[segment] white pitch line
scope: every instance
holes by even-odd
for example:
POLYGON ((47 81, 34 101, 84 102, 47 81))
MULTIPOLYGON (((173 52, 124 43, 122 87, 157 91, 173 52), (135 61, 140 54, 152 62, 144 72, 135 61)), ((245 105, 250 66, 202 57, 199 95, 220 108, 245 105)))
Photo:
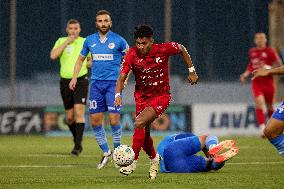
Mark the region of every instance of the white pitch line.
MULTIPOLYGON (((67 155, 61 154, 30 154, 26 155, 23 155, 23 157, 52 157, 56 158, 59 157, 57 158, 63 157, 63 158, 65 157, 70 158, 74 157, 74 156, 66 154, 67 155)), ((257 160, 262 159, 267 160, 267 157, 252 156, 246 157, 240 157, 236 156, 238 157, 234 157, 234 159, 244 159, 248 160, 259 159, 257 160)), ((83 158, 100 158, 103 156, 97 155, 81 155, 78 157, 83 158)), ((244 163, 246 163, 245 161, 244 163)))
POLYGON ((276 164, 284 164, 284 162, 280 161, 282 162, 242 162, 230 163, 226 163, 226 165, 261 165, 265 164, 269 165, 276 164))
MULTIPOLYGON (((72 157, 70 153, 70 155, 58 154, 30 154, 26 156, 31 157, 72 157)), ((96 158, 94 157, 100 157, 102 156, 90 155, 81 155, 78 157, 89 157, 87 158, 91 157, 94 158, 92 157, 96 158)))
MULTIPOLYGON (((80 165, 0 165, 0 168, 67 168, 80 167, 80 165)), ((226 165, 260 165, 267 164, 265 165, 280 164, 284 164, 284 162, 238 162, 234 163, 226 163, 226 165)), ((148 164, 139 164, 138 166, 140 167, 149 166, 148 164)))
POLYGON ((0 168, 70 168, 75 167, 74 165, 1 165, 0 168))

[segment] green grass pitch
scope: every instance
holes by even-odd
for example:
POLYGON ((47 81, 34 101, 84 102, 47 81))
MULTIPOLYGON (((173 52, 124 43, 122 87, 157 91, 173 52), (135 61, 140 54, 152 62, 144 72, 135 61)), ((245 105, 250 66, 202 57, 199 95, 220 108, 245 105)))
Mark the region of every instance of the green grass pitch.
MULTIPOLYGON (((80 157, 71 157, 69 153, 72 147, 72 142, 70 138, 66 137, 23 136, 0 136, 0 188, 37 188, 41 189, 46 188, 97 188, 101 189, 106 188, 114 189, 127 188, 143 189, 152 188, 158 189, 163 188, 224 188, 254 188, 258 189, 263 188, 284 188, 284 160, 269 143, 268 141, 260 138, 252 137, 234 137, 240 149, 239 154, 232 160, 228 162, 223 169, 217 172, 186 174, 159 174, 156 180, 152 181, 148 179, 148 174, 149 162, 144 152, 141 153, 136 171, 131 175, 127 177, 120 174, 118 170, 111 163, 104 170, 97 170, 96 165, 100 159, 100 152, 94 138, 89 136, 84 139, 84 150, 80 157)), ((131 137, 123 137, 123 144, 131 144, 131 137)), ((155 137, 155 145, 162 137, 155 137)))

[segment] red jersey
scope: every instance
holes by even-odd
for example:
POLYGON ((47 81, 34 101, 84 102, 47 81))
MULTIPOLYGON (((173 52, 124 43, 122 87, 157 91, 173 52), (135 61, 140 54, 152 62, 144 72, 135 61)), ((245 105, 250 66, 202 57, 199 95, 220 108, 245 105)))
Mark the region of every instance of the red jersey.
POLYGON ((168 62, 169 56, 179 54, 179 47, 178 43, 170 42, 171 43, 153 44, 151 49, 147 55, 141 55, 138 51, 136 47, 130 48, 128 53, 125 56, 122 65, 121 69, 121 73, 128 74, 131 69, 135 77, 136 84, 135 89, 135 99, 145 99, 152 98, 157 96, 168 95, 170 94, 170 89, 168 73, 168 62))
MULTIPOLYGON (((251 48, 249 51, 249 63, 247 67, 247 69, 250 73, 257 69, 262 68, 266 68, 268 69, 272 67, 274 62, 280 61, 280 59, 275 50, 271 48, 267 47, 263 48, 251 48)), ((260 77, 253 80, 253 83, 257 84, 272 83, 273 83, 273 77, 271 76, 267 76, 265 77, 260 77)))

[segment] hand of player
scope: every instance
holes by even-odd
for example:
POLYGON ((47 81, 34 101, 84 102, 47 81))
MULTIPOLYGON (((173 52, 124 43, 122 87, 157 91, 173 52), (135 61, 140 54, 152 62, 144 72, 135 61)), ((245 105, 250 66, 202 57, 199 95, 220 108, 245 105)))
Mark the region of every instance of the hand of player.
POLYGON ((69 45, 71 43, 77 38, 75 36, 71 35, 69 36, 68 36, 67 40, 69 45))
POLYGON ((69 88, 72 90, 75 90, 77 82, 77 78, 72 78, 72 79, 69 84, 69 88))
POLYGON ((253 75, 252 80, 253 80, 258 77, 268 76, 269 74, 269 70, 268 69, 260 68, 262 69, 258 69, 252 72, 253 75))
POLYGON ((115 107, 121 106, 122 104, 122 100, 121 96, 117 96, 115 99, 114 104, 115 107))
POLYGON ((243 85, 244 84, 246 83, 246 78, 248 78, 244 75, 246 74, 242 74, 240 75, 240 79, 243 85))
POLYGON ((196 72, 191 72, 193 73, 189 73, 189 74, 188 78, 187 78, 190 84, 192 85, 197 84, 198 78, 198 76, 196 72))

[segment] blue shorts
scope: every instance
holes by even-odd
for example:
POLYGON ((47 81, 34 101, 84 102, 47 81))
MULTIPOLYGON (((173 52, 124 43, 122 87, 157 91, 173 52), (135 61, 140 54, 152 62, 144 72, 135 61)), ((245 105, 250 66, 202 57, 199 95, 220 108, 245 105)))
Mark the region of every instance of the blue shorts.
POLYGON ((98 113, 107 111, 110 113, 120 113, 121 109, 121 107, 116 107, 114 106, 115 94, 116 81, 110 80, 91 80, 90 90, 89 103, 89 108, 90 114, 98 113))
POLYGON ((163 139, 158 146, 157 150, 159 154, 163 158, 160 163, 160 168, 161 172, 168 173, 185 173, 204 172, 208 171, 206 166, 206 162, 205 157, 194 155, 201 150, 201 145, 199 141, 199 138, 191 133, 183 133, 181 134, 168 136, 163 139))
POLYGON ((202 156, 194 155, 201 150, 201 145, 197 136, 190 136, 192 137, 188 137, 175 140, 167 145, 167 146, 164 151, 164 159, 165 167, 168 172, 177 173, 188 173, 207 172, 206 159, 202 156))
POLYGON ((162 158, 160 162, 160 171, 164 173, 169 172, 171 171, 167 170, 164 159, 164 152, 165 148, 167 148, 169 144, 176 140, 188 137, 196 136, 195 135, 189 132, 186 132, 184 133, 177 134, 166 136, 163 140, 162 139, 158 145, 157 149, 158 153, 162 158))
POLYGON ((282 102, 277 108, 272 115, 272 118, 282 121, 284 121, 284 102, 282 102))

